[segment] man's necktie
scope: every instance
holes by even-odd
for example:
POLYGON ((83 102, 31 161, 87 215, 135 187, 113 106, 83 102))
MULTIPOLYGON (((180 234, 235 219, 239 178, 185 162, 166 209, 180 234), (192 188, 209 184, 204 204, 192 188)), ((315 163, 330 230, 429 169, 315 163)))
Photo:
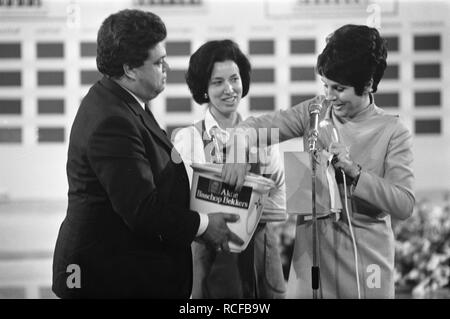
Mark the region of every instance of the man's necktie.
POLYGON ((149 102, 146 102, 145 105, 145 111, 150 117, 155 124, 164 134, 164 135, 168 136, 167 135, 166 131, 161 128, 159 124, 156 120, 152 112, 150 111, 149 106, 149 102))
POLYGON ((149 103, 147 102, 143 105, 145 105, 145 108, 144 108, 147 113, 152 116, 151 112, 149 108, 149 103))

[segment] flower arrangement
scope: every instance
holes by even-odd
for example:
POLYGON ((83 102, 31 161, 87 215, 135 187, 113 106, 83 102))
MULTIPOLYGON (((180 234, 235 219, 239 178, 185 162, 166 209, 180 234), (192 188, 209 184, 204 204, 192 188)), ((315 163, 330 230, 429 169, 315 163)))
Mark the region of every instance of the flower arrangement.
MULTIPOLYGON (((397 291, 407 290, 408 297, 421 298, 450 298, 450 193, 448 193, 443 202, 439 204, 426 199, 417 202, 412 216, 408 220, 392 223, 396 239, 395 274, 397 291)), ((295 217, 291 215, 285 223, 280 223, 275 227, 279 240, 279 245, 285 277, 287 281, 295 235, 295 217)))
MULTIPOLYGON (((419 298, 429 297, 436 291, 450 287, 450 194, 447 194, 443 204, 439 205, 428 200, 421 200, 416 204, 413 215, 405 221, 399 222, 394 225, 394 230, 396 237, 396 284, 399 289, 407 287, 411 289, 412 297, 419 298)), ((447 290, 448 294, 447 299, 450 295, 450 290, 447 290)))

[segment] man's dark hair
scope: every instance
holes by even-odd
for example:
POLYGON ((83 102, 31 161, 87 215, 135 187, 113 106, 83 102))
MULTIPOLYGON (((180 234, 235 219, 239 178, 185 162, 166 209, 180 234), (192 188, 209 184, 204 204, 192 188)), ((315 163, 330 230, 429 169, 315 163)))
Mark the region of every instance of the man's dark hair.
POLYGON ((201 104, 209 102, 209 97, 204 95, 207 92, 210 79, 215 62, 223 62, 229 60, 234 61, 238 67, 243 87, 242 97, 246 96, 249 90, 250 82, 251 65, 247 58, 241 51, 236 43, 230 40, 223 40, 219 41, 209 41, 204 44, 190 57, 189 66, 185 78, 194 100, 199 104, 201 104))
POLYGON ((141 66, 148 57, 148 50, 153 48, 156 44, 164 40, 167 35, 166 27, 160 17, 150 12, 146 12, 138 10, 122 10, 106 18, 99 29, 97 39, 97 67, 100 72, 111 77, 119 77, 124 74, 123 65, 126 64, 133 68, 141 66))
POLYGON ((326 46, 322 52, 318 57, 317 62, 316 69, 319 74, 333 81, 354 87, 357 95, 362 95, 365 87, 373 80, 372 88, 375 93, 386 68, 387 51, 386 42, 380 35, 377 29, 362 25, 353 25, 349 24, 343 26, 335 31, 327 40, 326 46))

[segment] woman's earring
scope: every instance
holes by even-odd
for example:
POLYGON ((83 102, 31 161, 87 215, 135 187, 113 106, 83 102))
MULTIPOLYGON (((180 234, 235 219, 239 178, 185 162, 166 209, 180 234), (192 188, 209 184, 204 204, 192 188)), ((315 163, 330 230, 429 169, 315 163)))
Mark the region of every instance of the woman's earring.
POLYGON ((207 99, 208 99, 208 94, 206 93, 204 93, 204 98, 207 99))

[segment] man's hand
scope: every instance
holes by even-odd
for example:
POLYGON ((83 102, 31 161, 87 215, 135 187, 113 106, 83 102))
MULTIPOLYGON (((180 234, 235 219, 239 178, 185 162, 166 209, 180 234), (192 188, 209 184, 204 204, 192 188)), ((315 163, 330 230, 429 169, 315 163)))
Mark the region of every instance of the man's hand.
POLYGON ((248 163, 226 163, 223 165, 221 177, 225 183, 235 187, 235 191, 238 192, 240 191, 245 181, 246 174, 250 171, 251 165, 248 163))
POLYGON ((207 228, 205 232, 201 237, 209 246, 216 250, 220 250, 229 251, 228 241, 231 241, 238 245, 244 244, 244 241, 229 229, 226 223, 229 222, 235 222, 239 219, 239 215, 234 214, 222 213, 208 213, 209 221, 207 228))

